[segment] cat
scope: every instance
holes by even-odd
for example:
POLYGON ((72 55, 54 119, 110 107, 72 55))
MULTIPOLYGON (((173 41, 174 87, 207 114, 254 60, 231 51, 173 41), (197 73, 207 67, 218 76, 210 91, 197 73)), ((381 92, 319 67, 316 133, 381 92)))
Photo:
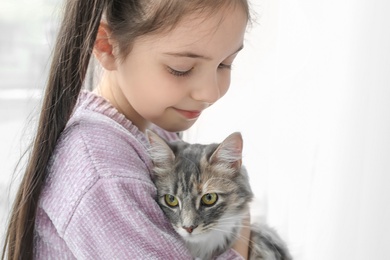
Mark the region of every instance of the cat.
MULTIPOLYGON (((242 163, 242 156, 243 142, 241 134, 237 132, 230 135, 220 144, 190 144, 183 141, 167 142, 155 133, 147 131, 147 135, 150 145, 149 152, 154 165, 153 181, 157 189, 157 201, 163 211, 176 231, 184 240, 193 258, 206 260, 214 258, 228 249, 239 235, 241 224, 253 196, 247 172, 242 163)), ((276 260, 292 260, 291 256, 286 245, 275 230, 264 224, 252 224, 249 248, 249 259, 276 260)))

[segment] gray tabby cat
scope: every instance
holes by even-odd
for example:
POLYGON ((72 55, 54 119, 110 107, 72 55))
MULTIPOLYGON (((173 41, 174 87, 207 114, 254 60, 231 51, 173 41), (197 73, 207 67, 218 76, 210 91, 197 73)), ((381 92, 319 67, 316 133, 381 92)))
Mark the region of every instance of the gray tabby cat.
MULTIPOLYGON (((243 141, 240 133, 234 133, 227 137, 222 143, 205 145, 199 144, 191 144, 181 141, 168 143, 153 132, 148 131, 147 135, 151 146, 150 154, 154 164, 154 182, 157 188, 158 196, 158 203, 172 224, 177 233, 182 236, 193 257, 205 260, 214 258, 228 249, 239 235, 242 220, 249 208, 249 203, 252 199, 253 195, 246 170, 241 164, 243 141)), ((292 259, 286 246, 274 230, 264 225, 252 225, 250 241, 250 259, 279 260, 287 260, 292 259)))

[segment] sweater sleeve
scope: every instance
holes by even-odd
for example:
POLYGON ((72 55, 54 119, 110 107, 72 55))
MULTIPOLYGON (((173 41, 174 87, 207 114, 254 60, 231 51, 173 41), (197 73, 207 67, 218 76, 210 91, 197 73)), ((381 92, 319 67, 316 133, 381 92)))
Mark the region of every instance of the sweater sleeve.
POLYGON ((191 259, 183 243, 177 235, 167 228, 165 217, 152 197, 153 187, 143 181, 110 179, 102 179, 97 182, 82 199, 66 229, 64 239, 75 257, 79 259, 191 259))

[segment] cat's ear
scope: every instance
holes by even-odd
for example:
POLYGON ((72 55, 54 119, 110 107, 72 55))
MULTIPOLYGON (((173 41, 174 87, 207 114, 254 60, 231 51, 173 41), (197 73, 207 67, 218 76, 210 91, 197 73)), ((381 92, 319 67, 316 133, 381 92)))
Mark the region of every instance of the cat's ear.
POLYGON ((219 145, 210 158, 210 164, 219 163, 223 163, 227 164, 231 167, 237 169, 241 168, 242 160, 243 140, 241 135, 238 131, 230 135, 219 145))
POLYGON ((153 162, 156 167, 163 168, 169 166, 174 162, 175 156, 172 150, 168 145, 164 139, 163 139, 155 133, 149 130, 146 130, 146 135, 150 144, 150 149, 148 150, 153 162))

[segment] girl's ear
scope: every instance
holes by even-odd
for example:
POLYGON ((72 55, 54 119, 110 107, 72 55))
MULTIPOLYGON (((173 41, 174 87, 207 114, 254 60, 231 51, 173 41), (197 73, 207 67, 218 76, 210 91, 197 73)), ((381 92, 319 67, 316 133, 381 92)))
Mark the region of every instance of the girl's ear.
POLYGON ((116 61, 114 53, 114 43, 113 39, 109 38, 111 37, 111 33, 109 28, 107 24, 103 23, 101 23, 98 29, 98 31, 94 47, 94 54, 95 56, 103 67, 105 69, 111 71, 116 69, 116 61))

